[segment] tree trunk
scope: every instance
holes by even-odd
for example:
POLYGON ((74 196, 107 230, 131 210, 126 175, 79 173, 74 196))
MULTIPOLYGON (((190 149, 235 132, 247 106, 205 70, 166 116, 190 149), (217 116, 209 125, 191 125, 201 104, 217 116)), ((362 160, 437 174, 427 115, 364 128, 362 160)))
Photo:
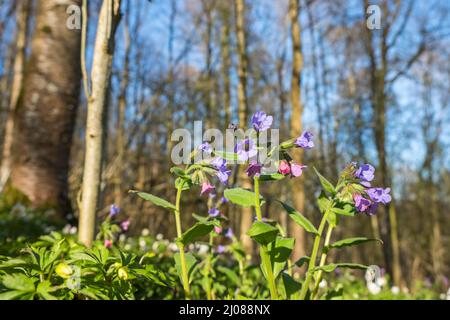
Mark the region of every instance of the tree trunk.
MULTIPOLYGON (((301 36, 300 25, 298 20, 299 10, 299 0, 289 0, 289 13, 291 25, 292 49, 293 63, 291 85, 291 124, 290 137, 297 137, 301 135, 302 129, 302 115, 301 92, 301 74, 303 65, 303 61, 301 43, 301 36)), ((298 224, 291 223, 289 229, 290 235, 295 237, 296 241, 292 256, 294 261, 305 255, 305 232, 298 224)), ((302 178, 292 179, 291 189, 293 204, 297 211, 304 213, 304 184, 302 178)), ((297 153, 293 155, 293 160, 298 163, 302 163, 303 153, 300 148, 297 153)))
POLYGON ((30 1, 20 0, 17 5, 17 27, 16 46, 13 71, 13 78, 11 88, 11 92, 9 104, 8 116, 5 128, 2 155, 2 160, 0 170, 0 193, 7 182, 11 171, 12 159, 11 149, 13 142, 14 126, 15 120, 14 115, 19 97, 22 87, 24 73, 26 54, 26 47, 28 35, 31 5, 30 1))
POLYGON ((231 67, 230 50, 229 51, 230 44, 230 31, 229 22, 230 24, 229 10, 224 6, 221 10, 222 16, 221 39, 221 70, 223 81, 223 103, 225 111, 225 122, 224 127, 225 130, 230 123, 232 118, 231 103, 230 69, 231 67))
MULTIPOLYGON (((245 18, 245 5, 244 0, 235 0, 236 25, 236 29, 238 52, 238 108, 239 126, 246 129, 248 112, 247 97, 247 73, 248 59, 246 49, 245 18)), ((253 214, 251 208, 242 208, 242 214, 240 228, 240 238, 243 246, 246 252, 254 252, 254 244, 250 237, 246 235, 247 230, 251 227, 253 220, 252 218, 253 214)), ((242 188, 252 188, 251 183, 249 179, 246 175, 243 167, 241 166, 239 175, 241 176, 242 184, 242 188)))
POLYGON ((104 115, 107 102, 107 98, 110 84, 112 63, 114 48, 114 37, 117 26, 120 20, 120 0, 104 0, 101 8, 98 22, 91 75, 92 91, 88 100, 88 107, 86 131, 86 146, 82 188, 82 196, 79 223, 79 240, 87 246, 91 246, 94 236, 96 212, 97 210, 101 178, 104 137, 103 126, 104 115))
POLYGON ((131 45, 129 15, 130 17, 130 11, 129 7, 130 5, 129 0, 127 2, 127 16, 126 22, 124 25, 125 54, 122 78, 120 86, 119 107, 118 114, 117 133, 116 142, 117 162, 115 178, 115 204, 120 207, 122 206, 123 188, 123 184, 122 183, 125 164, 124 162, 125 154, 125 146, 126 142, 125 135, 125 122, 127 99, 127 92, 129 80, 129 66, 131 45))
POLYGON ((75 119, 79 96, 80 68, 78 56, 80 48, 80 35, 79 31, 66 29, 67 14, 66 10, 69 5, 79 5, 81 0, 49 0, 39 2, 36 13, 35 32, 31 47, 31 56, 26 68, 24 80, 23 91, 19 98, 15 118, 15 132, 13 148, 13 162, 11 174, 12 187, 24 193, 35 207, 47 206, 55 208, 59 217, 70 211, 70 203, 67 196, 68 188, 67 184, 70 150, 75 119))

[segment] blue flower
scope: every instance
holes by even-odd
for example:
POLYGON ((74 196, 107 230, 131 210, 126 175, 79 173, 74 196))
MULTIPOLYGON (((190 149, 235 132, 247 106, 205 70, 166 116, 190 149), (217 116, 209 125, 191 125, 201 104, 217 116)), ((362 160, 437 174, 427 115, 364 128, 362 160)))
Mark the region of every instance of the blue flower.
POLYGON ((301 136, 297 138, 294 142, 294 144, 298 147, 300 147, 306 149, 310 149, 314 147, 314 142, 312 141, 313 135, 312 133, 308 131, 304 131, 301 136))
POLYGON ((209 210, 208 212, 211 217, 217 217, 220 213, 220 211, 216 208, 215 207, 210 209, 209 210))
POLYGON ((238 142, 235 148, 235 152, 237 153, 239 162, 240 161, 246 161, 250 158, 256 157, 257 153, 257 149, 255 144, 252 139, 247 138, 243 140, 239 142, 238 142))
POLYGON ((111 218, 119 214, 120 212, 120 208, 114 204, 113 203, 110 207, 109 216, 111 218))
POLYGON ((208 154, 211 154, 213 150, 211 145, 207 142, 202 143, 198 148, 200 148, 198 149, 208 154))
POLYGON ((262 132, 268 130, 271 126, 273 121, 273 117, 272 116, 268 116, 265 112, 261 111, 258 111, 252 116, 251 121, 254 128, 257 132, 262 132))
POLYGON ((362 164, 356 171, 354 174, 355 177, 361 180, 361 184, 367 187, 370 187, 370 183, 374 178, 375 169, 372 165, 368 164, 362 164))
POLYGON ((217 171, 216 170, 216 175, 221 182, 226 185, 228 181, 228 179, 231 174, 231 170, 228 169, 226 165, 227 165, 226 160, 222 158, 218 157, 217 157, 212 160, 211 164, 217 171))
POLYGON ((366 190, 366 194, 367 193, 373 202, 379 203, 388 204, 392 199, 391 195, 389 194, 391 190, 390 188, 382 189, 384 188, 370 188, 366 190))

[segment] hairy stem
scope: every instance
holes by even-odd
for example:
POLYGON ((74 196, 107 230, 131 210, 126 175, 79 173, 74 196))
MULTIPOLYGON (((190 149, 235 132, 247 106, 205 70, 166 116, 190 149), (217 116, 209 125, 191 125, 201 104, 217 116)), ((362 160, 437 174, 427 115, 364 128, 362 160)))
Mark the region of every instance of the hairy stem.
MULTIPOLYGON (((271 295, 271 299, 276 300, 278 299, 278 294, 277 292, 275 279, 273 273, 272 266, 268 249, 266 245, 260 245, 260 254, 263 267, 266 272, 270 293, 271 295)), ((258 177, 254 177, 254 181, 255 203, 255 208, 256 214, 258 221, 262 221, 262 216, 260 204, 259 180, 258 177)))
MULTIPOLYGON (((319 266, 321 267, 325 265, 326 260, 328 251, 327 247, 329 244, 332 232, 334 227, 330 224, 329 223, 325 239, 324 245, 321 256, 319 266)), ((322 270, 319 270, 311 297, 312 301, 316 298, 321 280, 322 280, 323 272, 322 270)))
POLYGON ((324 229, 331 209, 333 204, 331 201, 323 216, 319 226, 318 233, 315 238, 312 251, 309 262, 305 280, 302 286, 300 297, 301 300, 304 300, 308 291, 309 285, 312 278, 318 251, 322 234, 324 229))
MULTIPOLYGON (((185 255, 184 246, 181 242, 177 240, 177 245, 179 249, 180 253, 180 260, 182 276, 183 287, 185 294, 186 299, 190 299, 190 291, 188 273, 185 255)), ((182 232, 180 214, 180 207, 181 195, 183 187, 183 183, 177 188, 176 203, 175 215, 177 234, 179 240, 180 240, 182 236, 182 232)))

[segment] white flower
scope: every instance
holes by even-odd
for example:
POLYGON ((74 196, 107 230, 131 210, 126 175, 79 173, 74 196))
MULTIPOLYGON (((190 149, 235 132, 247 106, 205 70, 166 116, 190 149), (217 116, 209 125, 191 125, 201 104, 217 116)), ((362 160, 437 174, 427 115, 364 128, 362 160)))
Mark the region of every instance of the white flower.
POLYGON ((201 255, 208 253, 209 249, 209 246, 205 244, 202 244, 198 246, 198 253, 201 255))
POLYGON ((139 242, 139 246, 143 249, 147 248, 146 247, 146 241, 143 239, 142 238, 139 242))
POLYGON ((391 289, 391 292, 395 295, 399 294, 400 290, 399 287, 395 286, 394 285, 391 289))
POLYGON ((70 232, 71 226, 70 224, 66 224, 62 230, 62 233, 65 234, 69 234, 70 232))
POLYGON ((370 293, 375 295, 379 293, 380 293, 381 289, 376 283, 372 282, 368 282, 367 285, 367 287, 370 293))
POLYGON ((161 240, 163 239, 163 234, 159 233, 156 235, 156 240, 160 241, 161 240))
POLYGON ((129 250, 131 249, 131 245, 130 244, 126 244, 124 247, 124 249, 128 251, 129 250))
POLYGON ((143 230, 142 228, 141 235, 144 236, 148 236, 150 232, 148 228, 144 228, 143 230))
POLYGON ((154 242, 152 245, 152 249, 153 251, 157 251, 159 247, 159 243, 158 242, 154 242))
POLYGON ((384 277, 380 277, 376 279, 376 284, 381 287, 385 285, 386 283, 386 279, 384 277))
POLYGON ((170 243, 168 247, 169 249, 170 250, 174 252, 177 252, 178 250, 178 248, 176 244, 174 243, 170 243))
POLYGON ((125 234, 121 234, 119 237, 119 241, 122 242, 124 242, 126 239, 126 235, 125 234))
POLYGON ((327 286, 327 282, 324 278, 319 284, 319 288, 325 288, 327 286))
POLYGON ((76 226, 72 226, 69 231, 70 234, 73 235, 77 233, 77 227, 76 226))

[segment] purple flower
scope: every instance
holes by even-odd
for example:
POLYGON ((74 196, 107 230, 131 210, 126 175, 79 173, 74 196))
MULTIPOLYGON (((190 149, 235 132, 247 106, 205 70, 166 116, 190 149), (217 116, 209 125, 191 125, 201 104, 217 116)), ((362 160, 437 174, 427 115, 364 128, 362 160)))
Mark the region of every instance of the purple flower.
POLYGON ((272 116, 268 116, 265 112, 261 111, 258 111, 253 115, 251 119, 254 129, 258 132, 260 132, 268 130, 271 126, 273 121, 273 117, 272 116))
POLYGON ((371 204, 367 210, 366 213, 367 214, 371 216, 375 214, 376 214, 377 209, 378 207, 378 203, 371 203, 371 204))
POLYGON ((366 190, 366 194, 367 193, 373 202, 387 204, 392 200, 390 193, 391 189, 390 188, 382 189, 384 188, 370 188, 366 190))
POLYGON ((293 162, 291 164, 290 170, 291 168, 291 176, 294 177, 298 177, 302 175, 302 170, 308 166, 304 165, 300 165, 293 162))
POLYGON ((207 142, 202 143, 199 147, 199 151, 200 150, 208 154, 211 154, 213 150, 211 145, 207 142))
POLYGON ((221 197, 221 203, 224 204, 228 202, 228 199, 224 198, 226 197, 221 197))
POLYGON ((212 160, 211 165, 213 165, 217 170, 216 175, 221 182, 226 185, 228 181, 228 179, 231 174, 231 170, 228 169, 226 165, 227 164, 225 159, 218 157, 217 157, 212 160))
POLYGON ((252 161, 246 170, 246 174, 250 177, 255 177, 253 176, 259 177, 261 172, 262 165, 256 162, 256 161, 252 161))
POLYGON ((208 194, 209 193, 216 188, 208 182, 203 182, 201 191, 200 195, 202 195, 206 193, 208 194))
POLYGON ((120 212, 120 208, 114 204, 113 203, 110 207, 109 216, 111 218, 119 214, 120 212))
POLYGON ((226 237, 230 239, 232 239, 234 235, 234 233, 232 229, 230 228, 229 227, 225 235, 225 237, 226 237))
POLYGON ((240 161, 246 161, 250 158, 255 157, 257 154, 257 149, 255 144, 252 139, 247 138, 243 140, 239 142, 238 142, 235 148, 235 152, 237 153, 239 162, 240 161))
POLYGON ((225 252, 225 247, 222 245, 218 245, 217 250, 216 248, 216 252, 220 254, 225 252))
POLYGON ((354 174, 356 178, 360 179, 362 180, 361 184, 367 187, 370 187, 370 183, 368 183, 374 179, 375 168, 372 165, 368 164, 362 164, 356 171, 354 174))
POLYGON ((216 208, 210 208, 208 212, 211 217, 217 217, 220 213, 220 211, 216 208))
POLYGON ((124 233, 125 232, 128 231, 130 224, 130 220, 128 219, 126 220, 125 220, 120 223, 120 227, 124 233))
POLYGON ((301 136, 296 139, 294 143, 297 147, 300 147, 306 149, 310 149, 314 147, 314 142, 312 141, 313 135, 312 133, 308 131, 304 131, 301 135, 301 136))
POLYGON ((354 194, 353 197, 357 211, 362 212, 366 212, 366 210, 368 210, 372 203, 371 201, 365 198, 359 194, 354 194))

